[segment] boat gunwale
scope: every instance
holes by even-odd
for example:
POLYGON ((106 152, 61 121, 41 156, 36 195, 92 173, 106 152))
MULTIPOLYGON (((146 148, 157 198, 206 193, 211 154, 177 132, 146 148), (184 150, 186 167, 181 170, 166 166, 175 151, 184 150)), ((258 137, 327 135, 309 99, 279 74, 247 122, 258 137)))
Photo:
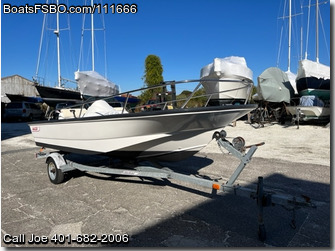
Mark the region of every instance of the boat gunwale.
POLYGON ((58 120, 48 120, 34 121, 27 124, 32 125, 51 123, 62 123, 73 122, 77 121, 78 122, 96 120, 105 120, 113 118, 113 119, 132 118, 147 117, 154 116, 175 115, 187 113, 194 113, 207 112, 205 111, 212 112, 218 112, 222 110, 232 110, 257 108, 257 104, 247 104, 243 105, 234 105, 214 106, 191 108, 176 109, 166 110, 150 111, 134 113, 130 113, 116 114, 96 116, 75 118, 58 120))

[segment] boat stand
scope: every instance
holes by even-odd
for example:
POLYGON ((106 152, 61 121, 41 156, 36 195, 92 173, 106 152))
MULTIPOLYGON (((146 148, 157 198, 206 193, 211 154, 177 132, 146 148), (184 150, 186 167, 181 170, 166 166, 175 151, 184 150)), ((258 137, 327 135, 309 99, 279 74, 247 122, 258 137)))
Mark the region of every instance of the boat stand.
POLYGON ((292 123, 297 125, 297 129, 299 129, 300 121, 302 118, 303 120, 303 115, 300 108, 296 107, 295 110, 295 115, 292 116, 292 123))
POLYGON ((265 143, 261 143, 249 146, 245 146, 245 142, 243 138, 239 137, 235 138, 230 143, 226 138, 226 132, 222 130, 221 132, 215 132, 213 136, 222 152, 224 148, 241 161, 226 183, 222 184, 217 181, 175 172, 166 168, 160 168, 149 166, 136 166, 130 169, 118 168, 112 168, 108 166, 100 166, 100 167, 85 165, 67 159, 65 154, 58 152, 47 153, 42 150, 36 154, 36 158, 46 158, 47 168, 49 178, 52 183, 57 184, 64 182, 64 173, 74 170, 78 170, 86 172, 93 172, 105 174, 109 174, 119 176, 126 176, 145 177, 167 179, 174 179, 212 189, 212 194, 216 195, 218 191, 231 193, 235 195, 246 197, 256 200, 258 208, 258 236, 261 241, 266 240, 266 235, 263 217, 263 208, 268 206, 281 205, 293 211, 291 226, 295 229, 295 210, 300 207, 316 207, 307 196, 299 197, 288 195, 277 194, 271 191, 265 191, 263 187, 263 177, 258 177, 257 191, 252 189, 234 185, 234 183, 245 167, 251 160, 258 147, 265 143), (249 150, 245 152, 248 148, 249 150))

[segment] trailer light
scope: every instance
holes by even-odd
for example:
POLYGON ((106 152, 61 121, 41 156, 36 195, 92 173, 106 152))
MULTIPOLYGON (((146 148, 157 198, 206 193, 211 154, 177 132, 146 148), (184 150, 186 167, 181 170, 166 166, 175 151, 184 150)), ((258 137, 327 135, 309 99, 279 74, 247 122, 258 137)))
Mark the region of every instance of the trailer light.
POLYGON ((215 184, 215 182, 212 186, 213 189, 218 190, 220 189, 220 185, 219 184, 215 184))

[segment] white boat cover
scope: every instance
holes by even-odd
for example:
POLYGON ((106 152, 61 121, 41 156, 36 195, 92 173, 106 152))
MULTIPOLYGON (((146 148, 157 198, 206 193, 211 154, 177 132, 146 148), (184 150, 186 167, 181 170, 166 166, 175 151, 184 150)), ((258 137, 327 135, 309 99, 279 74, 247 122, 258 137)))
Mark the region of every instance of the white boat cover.
POLYGON ((258 80, 257 93, 257 100, 263 100, 271 102, 283 102, 290 103, 290 99, 294 94, 294 90, 290 83, 289 79, 286 73, 282 71, 276 67, 270 67, 263 72, 257 79, 258 80))
POLYGON ((293 86, 294 92, 295 94, 299 94, 298 93, 296 85, 296 74, 295 74, 290 71, 286 71, 285 73, 286 73, 290 83, 291 83, 292 88, 293 86))
POLYGON ((230 78, 237 79, 235 78, 243 79, 247 79, 251 81, 252 81, 253 76, 253 72, 247 67, 246 61, 244 57, 233 56, 222 58, 215 58, 213 63, 211 63, 202 68, 201 70, 200 79, 208 77, 209 78, 213 77, 218 78, 216 77, 225 78, 230 78))
POLYGON ((75 80, 76 80, 80 90, 80 93, 85 96, 94 97, 105 97, 115 95, 119 93, 119 87, 115 84, 109 81, 98 73, 94 71, 76 71, 75 74, 75 80))
MULTIPOLYGON (((111 106, 104 100, 98 100, 92 103, 92 104, 87 110, 83 117, 87 117, 102 116, 110 115, 119 114, 122 112, 118 111, 111 106)), ((125 110, 124 113, 127 113, 125 110)))
POLYGON ((295 79, 298 79, 306 77, 315 77, 321 79, 330 79, 330 67, 317 62, 306 59, 299 61, 299 64, 297 78, 295 79))

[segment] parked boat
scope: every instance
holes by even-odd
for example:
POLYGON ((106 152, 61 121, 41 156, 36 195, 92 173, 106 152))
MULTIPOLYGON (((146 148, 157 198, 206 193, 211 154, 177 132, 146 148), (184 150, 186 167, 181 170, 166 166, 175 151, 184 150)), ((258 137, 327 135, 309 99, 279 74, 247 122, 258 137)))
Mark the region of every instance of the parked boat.
POLYGON ((301 96, 308 95, 314 95, 318 97, 323 100, 330 100, 330 67, 322 64, 316 61, 312 61, 307 59, 304 59, 299 62, 298 74, 296 80, 297 88, 298 92, 301 96))
MULTIPOLYGON (((132 112, 126 113, 124 108, 122 113, 115 112, 115 109, 98 111, 94 108, 92 113, 89 108, 79 113, 83 116, 77 116, 69 119, 44 121, 28 123, 35 139, 36 146, 48 147, 66 152, 86 154, 100 154, 130 159, 135 158, 153 158, 161 160, 174 161, 186 158, 193 155, 207 145, 212 139, 214 132, 223 128, 233 121, 243 116, 256 108, 256 105, 239 105, 213 106, 193 108, 185 108, 189 100, 196 97, 190 96, 179 109, 165 109, 148 112, 132 112)), ((191 81, 183 81, 177 82, 173 81, 157 86, 160 87, 175 84, 193 82, 191 81)), ((146 89, 133 90, 133 92, 141 91, 146 89)), ((127 101, 123 106, 127 108, 127 101)), ((195 90, 202 84, 199 83, 195 90)), ((127 92, 128 96, 131 92, 127 92)), ((174 101, 166 101, 170 103, 174 101)))
MULTIPOLYGON (((93 97, 107 97, 119 94, 119 86, 105 78, 95 71, 95 38, 94 15, 93 11, 90 15, 91 19, 90 25, 91 45, 90 43, 91 55, 91 70, 87 71, 80 71, 79 69, 74 73, 76 82, 83 97, 85 99, 93 97)), ((80 64, 81 58, 83 54, 84 48, 84 41, 85 21, 85 15, 84 13, 83 21, 81 41, 79 66, 80 68, 80 64)), ((102 25, 103 25, 102 30, 105 31, 104 22, 103 20, 102 25)), ((91 6, 93 6, 93 0, 91 0, 91 6)), ((106 44, 104 44, 104 48, 106 48, 106 44)))
POLYGON ((283 102, 289 103, 294 94, 294 90, 292 86, 286 73, 278 68, 274 67, 270 67, 263 72, 258 78, 257 93, 253 97, 253 99, 258 101, 261 100, 278 103, 283 102))
POLYGON ((86 99, 93 97, 106 97, 118 94, 119 92, 119 87, 115 84, 103 77, 98 73, 94 71, 76 71, 75 74, 75 80, 76 80, 79 87, 80 92, 85 100, 86 99))
POLYGON ((42 98, 38 97, 30 97, 18 94, 10 94, 6 93, 6 95, 10 100, 12 102, 17 102, 24 101, 34 103, 43 103, 43 102, 42 98))
MULTIPOLYGON (((119 87, 105 78, 95 71, 94 62, 94 39, 94 31, 93 12, 91 15, 92 20, 91 24, 92 46, 92 71, 79 71, 79 70, 75 72, 75 81, 69 80, 65 80, 76 83, 77 89, 66 88, 64 82, 65 79, 61 77, 60 52, 59 43, 60 45, 60 37, 59 16, 58 18, 59 13, 57 13, 57 27, 54 33, 57 37, 57 65, 58 77, 57 86, 55 87, 46 86, 41 83, 37 83, 37 72, 35 78, 36 88, 38 91, 44 102, 50 106, 55 108, 58 103, 71 103, 75 102, 78 103, 85 99, 93 97, 106 97, 120 93, 119 92, 119 87)), ((82 30, 82 39, 84 34, 82 30)), ((44 30, 45 26, 41 29, 44 30)), ((43 22, 43 26, 46 24, 43 22)), ((93 5, 93 0, 91 4, 93 5)), ((42 38, 41 41, 42 44, 42 38)))
POLYGON ((289 104, 294 94, 294 90, 290 82, 286 72, 283 71, 276 67, 271 67, 267 69, 260 75, 258 77, 257 93, 252 96, 253 100, 258 103, 258 108, 251 113, 250 121, 253 127, 257 128, 262 127, 267 123, 271 123, 276 122, 285 123, 286 111, 285 107, 289 104))
MULTIPOLYGON (((56 107, 57 103, 76 102, 80 102, 82 99, 80 92, 74 89, 66 88, 64 83, 68 81, 61 77, 61 68, 60 61, 61 63, 60 44, 60 31, 61 31, 59 23, 59 11, 56 14, 56 28, 53 33, 56 35, 57 59, 57 85, 54 87, 44 85, 43 81, 38 81, 41 79, 38 77, 39 71, 40 62, 41 54, 41 50, 43 41, 44 31, 47 30, 46 24, 46 20, 49 14, 44 14, 44 18, 40 43, 40 48, 39 52, 38 59, 36 74, 34 78, 35 86, 40 96, 47 105, 51 107, 56 107)), ((57 3, 58 6, 58 0, 57 3)))
POLYGON ((51 87, 40 85, 35 85, 35 87, 39 93, 42 99, 47 105, 51 107, 55 107, 59 103, 66 103, 71 102, 80 103, 82 100, 80 92, 62 87, 51 87))
POLYGON ((329 121, 330 119, 331 108, 316 96, 312 95, 308 95, 310 96, 304 96, 300 97, 299 102, 299 104, 294 106, 287 106, 286 109, 288 113, 292 115, 295 119, 298 119, 303 121, 320 120, 325 121, 329 121))
POLYGON ((290 104, 291 98, 297 93, 295 81, 296 75, 291 72, 291 44, 292 22, 292 12, 292 4, 290 0, 288 2, 288 15, 284 14, 286 10, 286 6, 284 6, 284 10, 282 18, 283 20, 288 18, 288 55, 287 68, 286 72, 276 67, 270 67, 263 71, 261 75, 259 75, 257 79, 258 83, 257 88, 257 93, 252 96, 253 100, 258 103, 258 107, 252 114, 250 120, 253 127, 258 128, 267 123, 271 123, 276 122, 285 123, 287 111, 286 110, 286 105, 290 104))
POLYGON ((209 105, 235 104, 236 103, 243 104, 247 102, 250 97, 251 92, 253 85, 252 75, 253 75, 252 71, 247 67, 246 60, 242 57, 230 56, 232 57, 220 58, 215 58, 213 63, 207 65, 201 69, 201 75, 200 73, 201 82, 204 87, 207 94, 211 95, 209 105), (216 80, 218 81, 211 81, 216 80))
POLYGON ((319 61, 319 4, 318 0, 316 0, 315 9, 315 21, 316 23, 315 28, 316 52, 316 56, 315 61, 308 60, 306 51, 306 58, 299 62, 298 74, 296 79, 297 89, 301 96, 306 95, 314 95, 320 98, 325 101, 330 101, 330 67, 322 64, 319 61))
POLYGON ((296 81, 297 90, 300 96, 299 104, 287 107, 287 111, 295 118, 305 120, 330 120, 330 67, 322 64, 319 61, 319 47, 318 49, 319 41, 318 29, 319 15, 319 4, 317 0, 315 5, 316 25, 315 33, 316 35, 316 57, 315 61, 307 59, 307 51, 306 54, 306 58, 300 61, 296 81))

